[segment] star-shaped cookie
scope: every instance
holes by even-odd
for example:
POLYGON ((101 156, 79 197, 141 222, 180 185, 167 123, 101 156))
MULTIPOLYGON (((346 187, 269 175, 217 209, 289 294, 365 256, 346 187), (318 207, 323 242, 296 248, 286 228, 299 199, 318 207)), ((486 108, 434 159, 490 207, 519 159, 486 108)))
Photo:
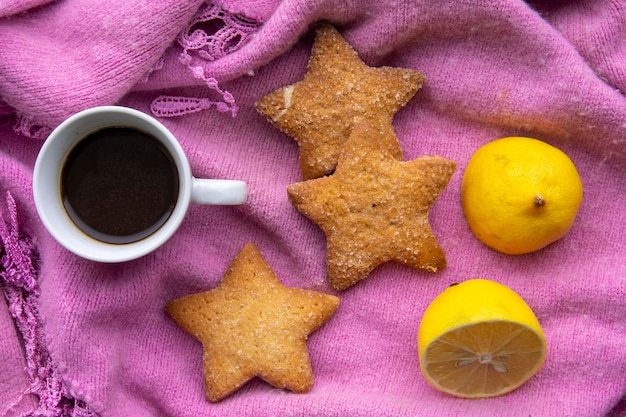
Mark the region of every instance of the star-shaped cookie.
POLYGON ((330 284, 335 290, 344 290, 366 277, 376 266, 388 261, 396 261, 411 267, 435 272, 447 266, 445 256, 433 233, 428 220, 429 210, 449 181, 456 167, 455 162, 439 157, 422 157, 406 162, 399 161, 383 146, 384 140, 379 131, 365 122, 360 122, 355 127, 340 156, 335 174, 329 176, 293 184, 288 187, 289 200, 296 209, 316 223, 325 232, 327 240, 327 271, 330 284))
POLYGON ((333 27, 324 24, 317 31, 310 59, 304 79, 292 85, 281 88, 260 99, 256 104, 259 112, 267 117, 270 122, 296 140, 299 146, 300 168, 304 179, 311 179, 330 174, 334 171, 340 151, 357 121, 367 119, 384 137, 384 146, 396 159, 403 160, 402 151, 392 126, 392 118, 414 95, 426 79, 420 72, 410 69, 383 67, 376 68, 367 66, 352 48, 333 27))
POLYGON ((332 315, 340 303, 337 297, 314 291, 283 286, 254 244, 247 244, 231 262, 220 284, 214 289, 173 300, 166 304, 166 311, 182 328, 202 342, 204 348, 203 361, 205 392, 208 401, 216 402, 228 396, 254 377, 258 376, 275 387, 284 388, 298 393, 310 391, 313 383, 313 374, 306 344, 307 337, 325 323, 332 315))

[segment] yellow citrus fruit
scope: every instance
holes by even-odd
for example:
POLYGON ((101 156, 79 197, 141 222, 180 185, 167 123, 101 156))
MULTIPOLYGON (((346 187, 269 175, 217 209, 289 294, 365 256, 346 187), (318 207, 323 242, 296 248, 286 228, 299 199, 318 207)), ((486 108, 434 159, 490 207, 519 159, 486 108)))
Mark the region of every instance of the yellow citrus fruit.
POLYGON ((524 254, 538 250, 558 240, 568 233, 572 226, 582 201, 583 192, 580 178, 576 168, 568 156, 560 150, 540 140, 522 137, 508 137, 493 141, 479 148, 472 156, 465 170, 461 187, 461 200, 464 214, 470 228, 479 240, 489 247, 506 254, 524 254))
POLYGON ((473 279, 449 287, 433 300, 426 310, 421 321, 418 334, 418 349, 421 371, 428 382, 436 389, 462 398, 483 398, 503 395, 517 388, 537 373, 544 363, 546 354, 546 340, 539 323, 532 310, 518 294, 504 285, 486 279, 473 279))

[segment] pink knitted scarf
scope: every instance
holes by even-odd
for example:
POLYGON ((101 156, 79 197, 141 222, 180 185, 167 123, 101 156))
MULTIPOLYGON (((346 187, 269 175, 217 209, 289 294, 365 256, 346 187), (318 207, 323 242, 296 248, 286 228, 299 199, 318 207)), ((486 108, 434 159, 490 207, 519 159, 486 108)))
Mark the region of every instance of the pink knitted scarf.
POLYGON ((411 416, 616 417, 626 415, 626 151, 626 8, 620 0, 558 2, 509 0, 460 2, 292 0, 157 1, 139 0, 21 0, 0 3, 0 191, 5 198, 0 207, 0 335, 0 417, 52 415, 67 416, 411 416), (310 393, 300 395, 278 390, 256 379, 219 404, 208 404, 202 391, 201 347, 169 318, 162 308, 172 298, 216 287, 232 257, 248 242, 254 242, 284 285, 332 293, 325 272, 325 240, 322 232, 288 204, 286 186, 300 180, 296 142, 269 124, 254 108, 255 101, 274 90, 304 77, 316 22, 332 22, 368 65, 413 68, 426 74, 426 84, 392 121, 407 160, 436 154, 457 161, 457 172, 431 210, 430 222, 448 260, 447 268, 433 275, 390 263, 378 267, 366 280, 339 294, 342 304, 330 321, 307 340, 316 381, 310 393), (157 117, 176 135, 186 152, 196 177, 245 179, 251 192, 247 204, 235 207, 193 207, 174 237, 151 255, 124 264, 103 265, 81 259, 66 251, 48 234, 37 216, 32 196, 32 169, 39 149, 50 130, 74 112, 104 103, 133 107, 157 117), (420 374, 416 348, 418 322, 429 302, 449 284, 478 276, 498 281, 517 291, 535 311, 548 340, 548 357, 542 370, 520 389, 500 398, 476 401, 453 398, 433 390, 420 374), (477 241, 467 226, 460 205, 460 183, 467 161, 480 145, 507 135, 528 135, 562 148, 575 163, 583 181, 584 201, 573 228, 566 237, 535 254, 513 257, 493 252, 477 241))

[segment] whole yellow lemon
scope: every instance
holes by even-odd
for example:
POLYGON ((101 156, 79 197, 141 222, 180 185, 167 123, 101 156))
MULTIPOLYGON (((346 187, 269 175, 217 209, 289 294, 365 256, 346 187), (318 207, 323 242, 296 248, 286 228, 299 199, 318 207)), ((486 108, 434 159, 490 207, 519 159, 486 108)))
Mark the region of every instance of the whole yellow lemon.
POLYGON ((525 301, 513 290, 494 281, 483 279, 472 279, 447 288, 436 297, 427 308, 421 320, 418 332, 418 350, 421 371, 426 379, 434 388, 458 397, 469 398, 483 398, 503 395, 521 386, 541 369, 546 357, 546 340, 542 329, 534 313, 525 301))
POLYGON ((518 255, 536 251, 558 240, 570 231, 582 202, 583 188, 578 172, 570 158, 560 150, 540 140, 523 137, 506 137, 489 143, 479 148, 472 156, 465 170, 461 187, 461 199, 463 211, 469 227, 478 239, 489 247, 506 254, 518 255))

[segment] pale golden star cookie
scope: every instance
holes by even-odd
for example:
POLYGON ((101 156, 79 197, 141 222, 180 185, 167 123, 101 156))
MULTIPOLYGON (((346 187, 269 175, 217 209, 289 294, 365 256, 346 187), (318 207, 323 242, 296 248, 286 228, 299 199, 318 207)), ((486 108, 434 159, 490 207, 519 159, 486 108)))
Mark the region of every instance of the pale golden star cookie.
POLYGON ((329 282, 335 290, 344 290, 366 277, 376 266, 388 261, 396 261, 408 266, 433 272, 446 267, 445 255, 433 233, 428 220, 429 210, 449 181, 456 168, 455 162, 439 157, 421 157, 411 161, 403 162, 394 158, 382 144, 384 140, 378 131, 365 121, 356 125, 340 156, 334 175, 293 184, 288 187, 289 200, 294 207, 318 225, 325 232, 327 240, 327 266, 329 282))
POLYGON ((414 95, 426 79, 420 72, 410 69, 385 67, 375 68, 367 66, 352 48, 333 27, 325 25, 318 28, 305 78, 292 85, 281 88, 257 101, 257 108, 271 123, 296 140, 299 146, 300 167, 304 179, 311 179, 330 174, 334 171, 341 148, 349 136, 356 122, 366 118, 384 139, 383 145, 396 159, 403 160, 402 151, 392 126, 392 118, 414 95))
POLYGON ((258 376, 273 386, 299 393, 310 391, 313 383, 313 374, 306 343, 307 337, 325 323, 332 315, 340 303, 337 297, 310 290, 286 287, 278 279, 257 248, 252 244, 247 244, 231 262, 221 283, 214 289, 201 293, 189 295, 166 303, 166 311, 181 327, 200 341, 204 348, 203 361, 205 392, 208 401, 216 402, 228 396, 254 377, 258 376))

